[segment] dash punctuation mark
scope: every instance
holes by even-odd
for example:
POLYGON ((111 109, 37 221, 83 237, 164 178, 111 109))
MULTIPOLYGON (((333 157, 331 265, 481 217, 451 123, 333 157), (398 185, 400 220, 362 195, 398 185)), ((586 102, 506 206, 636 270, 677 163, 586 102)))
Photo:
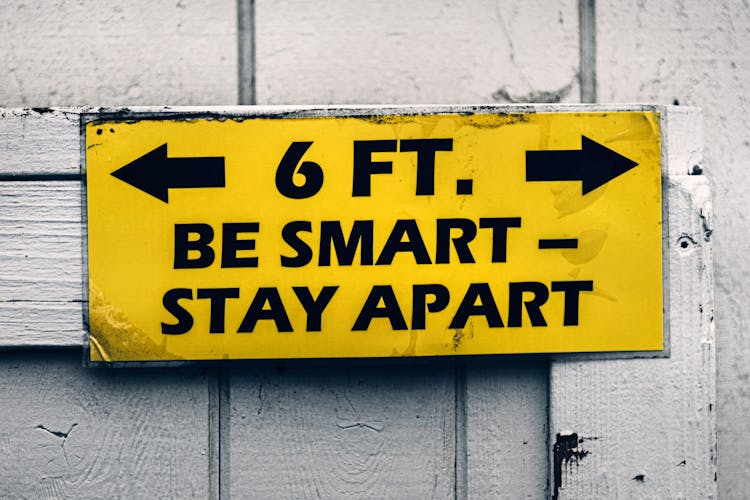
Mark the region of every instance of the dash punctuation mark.
POLYGON ((547 249, 574 249, 578 248, 578 238, 562 238, 560 239, 540 239, 539 242, 538 247, 540 250, 547 249))

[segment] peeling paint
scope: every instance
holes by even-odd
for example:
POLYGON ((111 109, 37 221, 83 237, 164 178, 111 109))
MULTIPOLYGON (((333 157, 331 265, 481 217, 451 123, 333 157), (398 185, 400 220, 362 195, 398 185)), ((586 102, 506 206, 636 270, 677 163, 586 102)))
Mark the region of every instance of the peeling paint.
POLYGON ((410 333, 410 338, 408 346, 402 351, 398 351, 395 347, 392 351, 392 356, 401 356, 405 357, 416 356, 416 345, 418 332, 413 330, 410 333))
POLYGON ((456 350, 458 349, 461 343, 464 333, 462 328, 456 328, 455 331, 453 338, 453 349, 456 350))
POLYGON ((571 462, 578 465, 579 461, 591 453, 578 445, 584 441, 583 437, 580 440, 578 434, 574 432, 564 432, 556 434, 556 440, 553 447, 553 462, 554 484, 553 499, 558 500, 559 490, 562 486, 562 473, 563 465, 567 465, 571 462))
POLYGON ((713 228, 709 224, 708 218, 707 217, 702 210, 697 214, 701 220, 703 232, 704 241, 709 242, 711 236, 713 232, 713 228))
POLYGON ((61 439, 60 446, 66 466, 70 467, 70 465, 65 447, 68 438, 72 432, 74 428, 78 427, 78 422, 72 424, 67 432, 60 431, 56 431, 52 430, 41 424, 37 424, 35 428, 43 431, 51 435, 61 439))
MULTIPOLYGON (((450 118, 453 116, 469 117, 464 121, 467 126, 480 129, 492 129, 500 127, 529 121, 529 114, 519 113, 501 113, 496 110, 489 110, 478 107, 465 111, 456 110, 437 114, 450 118)), ((399 115, 386 114, 382 115, 358 115, 352 116, 352 118, 376 124, 404 125, 403 116, 409 116, 409 113, 399 115)), ((413 119, 418 120, 421 116, 415 115, 413 119)))
POLYGON ((112 359, 123 360, 132 359, 171 359, 178 360, 182 358, 171 353, 162 345, 158 345, 143 332, 132 324, 124 313, 108 302, 101 291, 91 282, 90 289, 90 360, 108 362, 112 359))

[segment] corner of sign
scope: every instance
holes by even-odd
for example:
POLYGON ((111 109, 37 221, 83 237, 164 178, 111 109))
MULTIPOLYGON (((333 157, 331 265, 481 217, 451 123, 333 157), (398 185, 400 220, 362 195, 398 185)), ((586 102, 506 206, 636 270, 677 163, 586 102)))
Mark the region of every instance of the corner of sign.
POLYGON ((90 305, 89 316, 90 328, 89 341, 90 361, 95 362, 180 360, 183 358, 168 351, 163 342, 160 346, 151 335, 134 325, 122 310, 107 300, 101 290, 91 284, 89 297, 90 305))

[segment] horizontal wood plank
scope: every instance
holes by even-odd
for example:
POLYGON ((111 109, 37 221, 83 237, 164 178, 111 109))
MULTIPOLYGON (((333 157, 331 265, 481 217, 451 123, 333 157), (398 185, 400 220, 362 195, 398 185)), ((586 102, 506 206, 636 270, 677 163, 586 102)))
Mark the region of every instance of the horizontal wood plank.
POLYGON ((35 109, 0 109, 0 176, 8 177, 29 175, 78 174, 80 170, 80 115, 75 109, 54 109, 39 108, 35 109))
POLYGON ((0 255, 3 265, 0 269, 0 346, 80 346, 83 335, 83 317, 82 226, 81 220, 82 186, 80 182, 37 181, 33 182, 0 182, 0 255))

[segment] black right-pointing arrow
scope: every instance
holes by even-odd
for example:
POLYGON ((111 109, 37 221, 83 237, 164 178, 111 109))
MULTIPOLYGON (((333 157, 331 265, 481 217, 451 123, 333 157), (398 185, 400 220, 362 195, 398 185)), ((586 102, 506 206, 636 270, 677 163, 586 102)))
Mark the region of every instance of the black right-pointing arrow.
POLYGON ((165 143, 115 171, 111 175, 168 204, 168 189, 173 188, 192 188, 225 187, 225 178, 224 157, 194 157, 168 158, 167 144, 165 143))
POLYGON ((639 164, 583 135, 581 137, 582 146, 581 150, 566 150, 526 151, 526 181, 582 181, 582 195, 586 194, 635 167, 639 164))

